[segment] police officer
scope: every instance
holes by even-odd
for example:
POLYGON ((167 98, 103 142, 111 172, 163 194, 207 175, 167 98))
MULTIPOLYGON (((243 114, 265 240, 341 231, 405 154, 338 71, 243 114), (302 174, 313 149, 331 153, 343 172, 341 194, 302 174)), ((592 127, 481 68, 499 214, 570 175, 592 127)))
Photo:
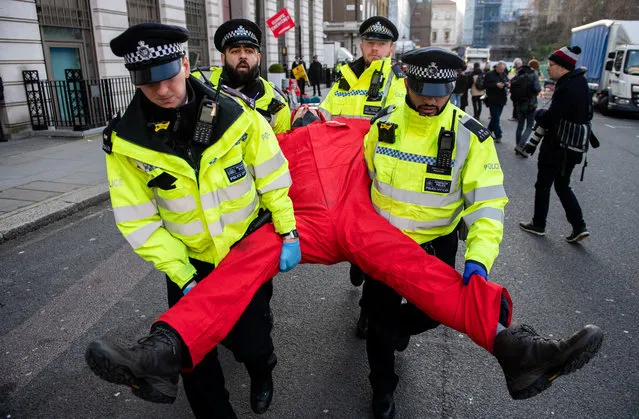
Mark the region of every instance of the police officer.
POLYGON ((268 81, 260 76, 260 64, 261 58, 260 49, 262 34, 260 29, 254 22, 244 19, 232 19, 220 25, 214 35, 214 42, 217 50, 221 52, 222 67, 212 67, 205 69, 201 73, 199 69, 192 74, 196 77, 206 76, 214 86, 218 86, 222 78, 222 83, 240 91, 249 97, 255 100, 255 107, 268 121, 276 134, 288 131, 291 127, 290 117, 291 113, 286 97, 279 87, 268 81))
MULTIPOLYGON (((498 253, 503 231, 504 207, 508 201, 503 186, 503 176, 490 132, 450 102, 458 71, 466 66, 464 61, 455 54, 440 48, 431 47, 412 50, 402 56, 405 67, 407 94, 404 103, 385 108, 372 123, 371 129, 365 138, 365 158, 372 177, 371 198, 377 212, 418 243, 428 252, 454 268, 458 244, 457 228, 463 223, 468 227, 468 234, 465 258, 464 285, 471 280, 485 280, 498 253)), ((394 351, 404 349, 408 343, 408 336, 436 326, 435 322, 409 304, 401 305, 402 297, 387 285, 375 280, 367 280, 364 285, 363 300, 369 316, 367 351, 371 371, 369 377, 373 392, 372 406, 376 418, 392 418, 395 413, 393 394, 399 378, 394 371, 394 351)))
MULTIPOLYGON (((169 307, 174 305, 213 270, 248 230, 256 227, 260 205, 271 211, 276 230, 284 236, 280 262, 282 270, 289 270, 301 259, 291 201, 288 196, 290 181, 287 163, 269 124, 252 109, 253 102, 240 93, 227 88, 217 93, 189 75, 189 63, 182 44, 188 40, 189 32, 181 27, 149 23, 133 26, 112 40, 110 45, 114 55, 123 57, 137 91, 122 118, 109 124, 103 136, 110 192, 116 224, 136 253, 167 275, 169 307)), ((258 292, 224 343, 246 367, 251 378, 250 400, 252 409, 259 414, 267 410, 272 398, 273 386, 271 372, 276 363, 270 332, 272 327, 270 312, 271 284, 267 283, 258 292)), ((235 414, 230 404, 216 350, 212 349, 202 364, 182 375, 186 395, 196 417, 233 418, 235 414)), ((104 368, 87 356, 87 361, 96 373, 113 382, 122 382, 122 371, 104 368)), ((108 360, 116 362, 126 356, 107 341, 98 341, 94 344, 108 360)), ((167 337, 168 325, 155 324, 150 334, 167 337)), ((175 394, 154 394, 156 401, 173 402, 175 394)), ((137 351, 131 356, 144 357, 143 351, 137 351)), ((143 387, 133 391, 144 392, 143 387)))
POLYGON ((394 24, 385 17, 375 16, 364 21, 358 30, 362 39, 360 47, 363 56, 350 63, 342 65, 340 69, 341 76, 333 86, 320 106, 320 109, 327 119, 340 116, 370 120, 374 116, 385 106, 402 102, 405 95, 405 89, 403 81, 403 74, 400 66, 391 62, 391 58, 394 52, 394 43, 398 37, 398 31, 394 24))
MULTIPOLYGON (((385 106, 403 102, 406 92, 403 80, 404 76, 400 66, 391 62, 391 58, 394 52, 394 43, 398 38, 398 31, 395 25, 385 17, 374 16, 364 21, 360 26, 359 31, 362 40, 360 47, 363 56, 351 63, 342 65, 340 78, 333 86, 320 106, 320 110, 327 120, 337 116, 369 120, 374 116, 385 106)), ((365 277, 363 271, 355 265, 351 265, 349 274, 351 282, 355 286, 361 285, 365 277)), ((363 307, 357 325, 356 333, 359 338, 366 338, 367 318, 363 307)))

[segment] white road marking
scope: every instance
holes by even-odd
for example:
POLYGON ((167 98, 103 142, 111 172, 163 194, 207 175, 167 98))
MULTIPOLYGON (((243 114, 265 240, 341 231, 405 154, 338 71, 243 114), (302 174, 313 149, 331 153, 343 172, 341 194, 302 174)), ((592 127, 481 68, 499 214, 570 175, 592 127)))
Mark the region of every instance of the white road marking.
POLYGON ((616 127, 608 124, 603 124, 606 126, 612 129, 616 129, 616 127))

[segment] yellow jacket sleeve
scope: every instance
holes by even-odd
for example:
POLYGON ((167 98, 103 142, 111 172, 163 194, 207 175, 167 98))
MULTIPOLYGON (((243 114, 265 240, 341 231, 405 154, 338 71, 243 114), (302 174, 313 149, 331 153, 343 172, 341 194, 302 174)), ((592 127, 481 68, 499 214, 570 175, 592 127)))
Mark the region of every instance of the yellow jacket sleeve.
POLYGON ((289 188, 292 182, 288 168, 288 163, 281 150, 274 133, 267 121, 256 112, 252 112, 254 116, 254 123, 249 134, 245 150, 244 159, 254 177, 257 190, 263 206, 271 211, 275 229, 278 233, 283 234, 295 229, 295 221, 292 202, 288 195, 289 188))
POLYGON ((465 256, 465 260, 474 260, 483 264, 489 272, 499 252, 499 248, 503 235, 504 208, 508 200, 503 185, 503 175, 493 141, 489 138, 481 144, 473 133, 470 148, 466 164, 462 173, 462 188, 465 204, 463 216, 468 227, 467 248, 465 256))
POLYGON ((372 179, 372 173, 376 172, 375 171, 374 160, 374 155, 378 137, 377 125, 373 124, 370 129, 368 133, 364 136, 364 155, 366 162, 368 171, 372 179))
POLYGON ((195 268, 190 264, 186 246, 180 241, 174 237, 164 228, 155 203, 153 190, 147 186, 149 175, 139 168, 134 160, 114 152, 106 155, 106 164, 110 195, 117 227, 134 249, 137 254, 145 260, 154 264, 157 269, 163 272, 181 288, 189 282, 196 272, 195 268))

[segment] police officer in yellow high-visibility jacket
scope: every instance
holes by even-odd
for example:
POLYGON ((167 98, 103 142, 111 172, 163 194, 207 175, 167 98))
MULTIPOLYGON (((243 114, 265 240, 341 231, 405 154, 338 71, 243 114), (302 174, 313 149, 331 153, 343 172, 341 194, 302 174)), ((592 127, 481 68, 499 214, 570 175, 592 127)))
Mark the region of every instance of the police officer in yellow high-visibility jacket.
MULTIPOLYGON (((280 264, 282 270, 291 269, 301 258, 292 204, 287 192, 291 183, 287 163, 270 126, 253 108, 252 100, 229 88, 216 92, 189 76, 189 63, 182 44, 188 40, 188 31, 180 27, 157 24, 142 24, 131 27, 110 42, 115 55, 124 57, 133 82, 139 88, 122 118, 109 124, 104 135, 107 171, 115 220, 118 227, 137 254, 167 275, 169 305, 173 305, 221 262, 231 248, 255 223, 261 208, 270 210, 276 231, 284 236, 280 264)), ((270 335, 272 324, 269 303, 273 289, 265 285, 258 292, 224 343, 233 351, 237 360, 245 363, 251 379, 251 408, 260 414, 267 409, 272 397, 272 370, 276 362, 270 335)), ((216 351, 212 350, 202 364, 183 376, 185 391, 196 417, 234 417, 216 351)), ((163 325, 155 325, 151 333, 163 334, 163 325)))
POLYGON ((378 113, 384 106, 403 102, 406 91, 403 80, 404 76, 399 64, 393 64, 391 59, 394 52, 394 43, 398 37, 398 30, 391 21, 381 16, 374 16, 364 21, 358 30, 362 39, 360 47, 363 56, 351 63, 341 66, 341 78, 335 82, 324 100, 320 105, 320 110, 324 115, 328 119, 340 116, 348 118, 370 119, 378 113))
MULTIPOLYGON (((376 117, 364 141, 366 163, 372 179, 371 200, 377 212, 427 250, 454 268, 458 242, 457 230, 463 222, 468 230, 465 261, 464 282, 485 280, 498 254, 503 232, 504 209, 507 199, 503 186, 503 176, 490 132, 481 126, 478 122, 450 103, 449 99, 455 85, 456 70, 464 67, 464 61, 454 53, 438 48, 420 48, 404 54, 407 94, 405 102, 385 109, 376 117)), ((367 280, 364 285, 363 297, 369 317, 367 349, 371 371, 369 376, 373 391, 373 406, 375 417, 393 417, 395 410, 393 394, 399 378, 394 371, 394 351, 405 349, 410 335, 434 327, 438 324, 422 315, 410 304, 401 306, 401 296, 379 281, 367 280)))
POLYGON ((191 73, 196 77, 207 77, 212 84, 217 87, 222 77, 224 84, 240 91, 249 97, 255 100, 255 107, 267 120, 276 134, 291 130, 291 112, 286 97, 279 87, 259 76, 261 56, 260 52, 261 32, 260 28, 253 22, 245 19, 232 19, 219 26, 214 36, 215 47, 221 52, 222 67, 211 67, 205 71, 195 71, 191 73), (251 33, 255 35, 255 39, 244 34, 251 33))

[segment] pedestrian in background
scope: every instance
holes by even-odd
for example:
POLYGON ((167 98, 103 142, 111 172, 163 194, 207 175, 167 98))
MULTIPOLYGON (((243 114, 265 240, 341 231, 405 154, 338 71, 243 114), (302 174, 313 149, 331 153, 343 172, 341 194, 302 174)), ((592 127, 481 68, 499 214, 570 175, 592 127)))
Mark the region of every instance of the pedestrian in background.
POLYGON ((533 59, 525 66, 521 66, 515 76, 510 83, 510 91, 513 102, 517 107, 517 113, 516 144, 515 151, 520 155, 527 157, 527 154, 519 152, 518 148, 524 145, 531 134, 534 121, 534 112, 536 111, 538 102, 537 97, 541 89, 539 78, 537 72, 539 68, 538 61, 533 59))
MULTIPOLYGON (((296 56, 291 68, 293 69, 301 64, 304 69, 304 71, 307 75, 307 69, 304 61, 303 61, 301 56, 296 56)), ((300 91, 300 99, 305 93, 306 80, 304 77, 300 77, 302 78, 297 79, 298 86, 300 91)), ((295 75, 291 69, 290 77, 294 79, 295 79, 295 75)))
POLYGON ((503 109, 507 102, 507 91, 508 79, 505 72, 506 64, 504 61, 499 61, 496 65, 494 69, 488 72, 485 77, 486 98, 485 100, 490 112, 490 120, 488 128, 491 132, 496 143, 501 143, 503 132, 501 126, 500 120, 503 109))
POLYGON ((485 93, 484 80, 485 76, 485 72, 480 68, 480 63, 476 62, 473 65, 473 69, 471 74, 472 80, 470 93, 472 98, 473 114, 474 119, 479 120, 481 115, 482 107, 482 97, 485 93))
MULTIPOLYGON (((510 82, 517 74, 519 70, 522 66, 523 62, 521 58, 515 58, 513 61, 513 68, 509 69, 508 76, 510 82)), ((513 109, 511 118, 508 119, 511 121, 518 121, 517 105, 517 101, 513 99, 511 94, 511 100, 513 104, 513 109)))
POLYGON ((567 219, 572 227, 572 233, 565 239, 570 243, 577 243, 590 235, 587 229, 579 203, 570 185, 570 178, 575 165, 582 161, 583 154, 560 146, 560 127, 569 127, 562 132, 576 131, 577 125, 589 124, 592 118, 592 105, 591 96, 583 68, 575 69, 578 54, 582 51, 579 46, 563 47, 553 52, 548 59, 548 74, 550 79, 557 82, 550 107, 536 112, 535 121, 546 130, 539 151, 537 180, 535 186, 534 214, 531 222, 520 222, 520 228, 529 233, 541 236, 545 235, 545 231, 551 188, 554 182, 554 187, 564 209, 567 219))
POLYGON ((320 85, 322 80, 323 70, 321 63, 318 61, 318 57, 319 56, 315 55, 309 69, 309 75, 310 81, 313 87, 313 95, 321 96, 321 89, 320 85))

